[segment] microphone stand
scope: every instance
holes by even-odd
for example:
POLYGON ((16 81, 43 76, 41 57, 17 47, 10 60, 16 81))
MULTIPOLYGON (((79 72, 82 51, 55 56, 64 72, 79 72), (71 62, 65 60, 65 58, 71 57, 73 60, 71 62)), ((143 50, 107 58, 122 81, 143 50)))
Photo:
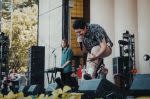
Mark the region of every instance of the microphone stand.
POLYGON ((55 81, 57 72, 56 63, 56 54, 54 54, 54 74, 55 72, 54 83, 55 81))
POLYGON ((48 83, 49 84, 53 82, 55 82, 56 74, 56 68, 55 70, 56 66, 56 54, 54 53, 56 49, 54 49, 51 53, 50 55, 54 55, 54 68, 49 69, 51 70, 46 71, 47 75, 48 83), (49 77, 48 73, 51 73, 51 79, 50 77, 51 80, 49 82, 49 77), (55 77, 54 75, 55 72, 55 77))
POLYGON ((52 82, 52 81, 55 82, 56 74, 57 73, 57 70, 56 70, 56 54, 54 52, 55 52, 56 49, 53 50, 52 53, 54 55, 54 67, 52 71, 51 80, 50 82, 52 82), (54 54, 53 53, 54 53, 54 54))
POLYGON ((56 68, 56 54, 54 52, 55 52, 56 48, 52 52, 53 55, 54 55, 54 70, 56 68), (53 53, 54 53, 54 54, 53 53))

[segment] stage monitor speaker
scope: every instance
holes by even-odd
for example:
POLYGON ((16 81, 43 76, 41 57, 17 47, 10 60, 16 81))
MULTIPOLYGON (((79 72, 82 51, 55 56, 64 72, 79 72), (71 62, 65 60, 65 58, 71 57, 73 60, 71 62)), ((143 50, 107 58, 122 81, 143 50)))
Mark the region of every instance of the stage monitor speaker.
POLYGON ((43 88, 39 85, 31 85, 28 90, 28 94, 31 95, 37 95, 41 93, 43 93, 43 88))
POLYGON ((135 76, 133 82, 130 88, 130 91, 132 95, 137 96, 141 96, 145 95, 143 96, 150 95, 150 74, 138 74, 136 75, 135 76))
POLYGON ((28 96, 28 92, 29 86, 20 86, 18 90, 18 92, 23 92, 24 94, 24 96, 28 96))
POLYGON ((58 83, 52 83, 50 84, 49 84, 45 91, 46 94, 51 95, 52 92, 58 87, 57 84, 58 83))
POLYGON ((79 91, 80 92, 84 93, 84 97, 82 98, 87 99, 102 98, 118 99, 124 99, 124 95, 118 87, 109 81, 105 79, 95 79, 91 80, 83 80, 80 82, 79 91))
POLYGON ((42 86, 44 89, 44 67, 45 63, 44 65, 45 61, 45 47, 43 46, 32 46, 29 50, 29 85, 33 85, 38 84, 42 86))
POLYGON ((124 74, 128 72, 129 70, 129 57, 125 56, 126 57, 114 57, 113 60, 113 74, 124 74))

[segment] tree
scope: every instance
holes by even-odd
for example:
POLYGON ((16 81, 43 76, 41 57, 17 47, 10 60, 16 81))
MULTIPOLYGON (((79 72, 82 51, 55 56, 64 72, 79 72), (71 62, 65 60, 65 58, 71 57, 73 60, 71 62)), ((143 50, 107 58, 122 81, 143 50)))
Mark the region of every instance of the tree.
POLYGON ((21 67, 27 68, 28 64, 29 56, 28 50, 31 46, 36 45, 37 41, 37 31, 38 13, 38 9, 37 0, 14 0, 14 9, 12 13, 12 25, 12 31, 10 31, 10 22, 7 21, 10 20, 11 20, 10 18, 4 18, 3 16, 2 20, 3 24, 2 25, 2 31, 11 37, 11 42, 10 40, 11 45, 9 50, 8 65, 11 68, 23 68, 21 67), (28 3, 31 2, 33 3, 28 3))

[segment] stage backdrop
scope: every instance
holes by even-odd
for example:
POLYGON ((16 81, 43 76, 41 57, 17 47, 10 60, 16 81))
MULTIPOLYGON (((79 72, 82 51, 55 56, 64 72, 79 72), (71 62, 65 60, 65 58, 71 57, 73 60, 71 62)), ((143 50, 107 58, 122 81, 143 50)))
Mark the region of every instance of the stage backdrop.
MULTIPOLYGON (((49 69, 56 66, 59 67, 60 65, 61 57, 60 59, 61 52, 60 43, 61 45, 62 33, 62 0, 39 0, 39 25, 38 40, 38 45, 43 46, 45 46, 45 69, 49 69)), ((47 87, 47 77, 45 74, 45 87, 47 87)))

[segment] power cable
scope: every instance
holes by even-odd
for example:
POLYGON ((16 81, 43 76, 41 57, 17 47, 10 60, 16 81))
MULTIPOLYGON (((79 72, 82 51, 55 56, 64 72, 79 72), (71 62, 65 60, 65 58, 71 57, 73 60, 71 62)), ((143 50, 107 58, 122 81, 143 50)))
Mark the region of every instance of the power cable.
POLYGON ((63 6, 63 5, 63 4, 56 7, 45 12, 39 15, 40 16, 44 15, 53 11, 63 6))

